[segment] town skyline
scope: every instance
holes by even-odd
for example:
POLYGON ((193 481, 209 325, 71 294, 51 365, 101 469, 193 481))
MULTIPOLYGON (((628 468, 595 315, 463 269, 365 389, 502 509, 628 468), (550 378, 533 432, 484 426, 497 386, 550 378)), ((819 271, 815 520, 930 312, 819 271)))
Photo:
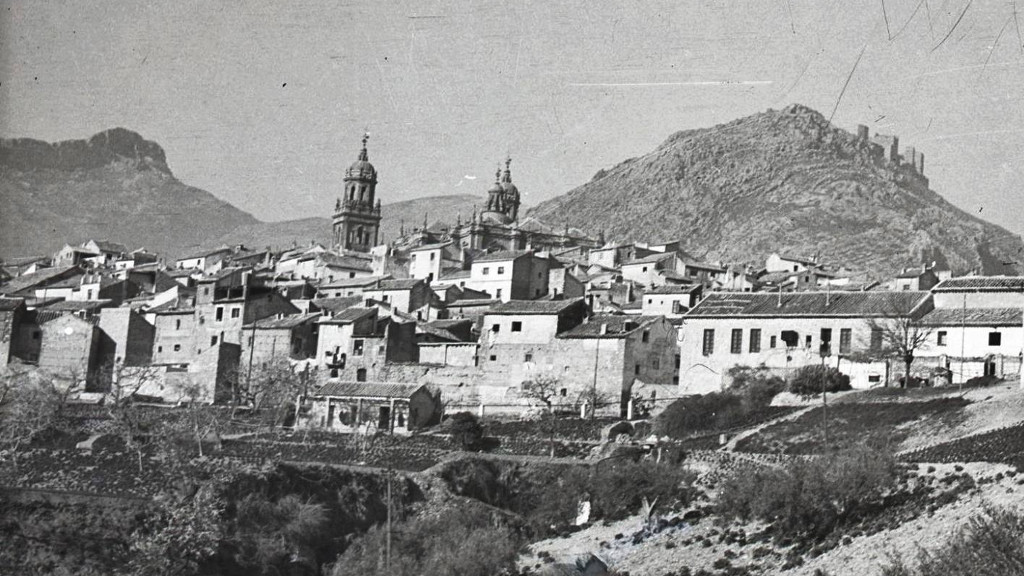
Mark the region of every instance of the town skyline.
POLYGON ((124 126, 163 146, 178 178, 261 218, 270 221, 325 215, 340 192, 343 174, 365 130, 371 134, 370 155, 381 172, 380 198, 387 203, 437 194, 485 194, 495 166, 511 154, 526 207, 583 185, 596 172, 652 150, 676 131, 705 127, 797 101, 813 107, 847 131, 866 123, 873 132, 896 134, 928 156, 931 187, 959 207, 1022 234, 1024 205, 1016 161, 1024 147, 1024 118, 1015 103, 1024 81, 1024 61, 1013 8, 1000 2, 954 3, 926 7, 855 4, 821 8, 802 2, 764 7, 742 2, 726 7, 702 4, 578 9, 527 5, 502 7, 450 4, 379 6, 358 3, 327 12, 318 4, 179 7, 167 5, 125 8, 103 3, 41 6, 11 1, 0 22, 14 33, 3 34, 0 135, 53 141, 86 137, 113 126, 124 126))

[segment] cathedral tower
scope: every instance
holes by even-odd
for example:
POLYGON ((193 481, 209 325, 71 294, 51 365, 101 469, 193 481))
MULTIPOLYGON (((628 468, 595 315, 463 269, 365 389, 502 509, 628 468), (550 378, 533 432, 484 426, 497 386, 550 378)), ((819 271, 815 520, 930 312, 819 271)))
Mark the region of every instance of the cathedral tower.
POLYGON ((378 244, 381 215, 381 202, 375 199, 375 190, 377 182, 376 168, 368 161, 367 146, 368 135, 364 135, 361 150, 357 160, 345 172, 343 197, 337 201, 333 218, 334 245, 336 249, 366 252, 378 244))

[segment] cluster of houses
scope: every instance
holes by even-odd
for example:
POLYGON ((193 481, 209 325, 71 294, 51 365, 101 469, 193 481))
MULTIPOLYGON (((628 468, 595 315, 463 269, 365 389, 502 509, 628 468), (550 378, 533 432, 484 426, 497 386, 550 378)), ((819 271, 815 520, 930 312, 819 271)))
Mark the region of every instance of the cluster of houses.
POLYGON ((539 404, 628 414, 635 400, 658 401, 719 390, 728 384, 731 367, 761 365, 783 374, 806 365, 826 362, 849 374, 855 387, 883 386, 902 377, 902 360, 870 353, 882 349, 879 321, 909 320, 928 337, 915 351, 914 375, 944 374, 945 382, 961 382, 979 375, 1019 376, 1024 335, 1024 277, 951 276, 928 267, 908 270, 886 283, 863 280, 812 259, 771 254, 760 271, 702 262, 685 253, 680 243, 611 243, 518 220, 518 194, 507 168, 496 178, 486 210, 453 227, 417 228, 395 241, 377 246, 381 204, 375 202, 376 170, 367 159, 365 143, 359 158, 345 176, 345 197, 335 204, 335 246, 311 245, 278 250, 225 246, 166 261, 152 253, 101 240, 65 247, 52 256, 3 262, 0 283, 0 364, 18 362, 83 378, 89 391, 105 392, 117 367, 145 367, 155 375, 140 393, 169 402, 182 401, 181 390, 200 390, 202 402, 226 401, 238 376, 283 361, 309 377, 309 425, 347 431, 367 424, 400 433, 425 425, 443 402, 447 409, 518 412, 539 404), (526 384, 544 381, 551 394, 538 398, 526 384))

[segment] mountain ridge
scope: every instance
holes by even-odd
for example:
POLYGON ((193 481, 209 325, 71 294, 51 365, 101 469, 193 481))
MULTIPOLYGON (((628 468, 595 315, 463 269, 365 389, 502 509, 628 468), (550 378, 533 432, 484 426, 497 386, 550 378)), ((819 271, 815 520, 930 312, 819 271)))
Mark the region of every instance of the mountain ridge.
MULTIPOLYGON (((265 222, 204 190, 184 184, 173 175, 162 146, 126 128, 113 128, 84 139, 50 143, 30 138, 0 139, 0 199, 4 199, 4 209, 0 211, 0 258, 51 254, 66 243, 77 244, 91 238, 118 240, 133 249, 144 247, 170 259, 196 250, 224 245, 244 244, 254 248, 290 246, 311 241, 329 244, 331 239, 331 220, 327 216, 265 222)), ((410 228, 420 222, 425 214, 467 213, 484 199, 470 194, 422 198, 386 204, 382 208, 381 232, 384 238, 395 238, 403 220, 410 228)))
POLYGON ((540 219, 558 217, 594 235, 600 232, 617 241, 682 239, 686 250, 706 259, 758 265, 771 252, 786 252, 808 256, 819 255, 827 261, 884 276, 926 261, 945 261, 957 272, 1016 273, 1024 246, 1019 236, 957 208, 932 189, 911 161, 902 166, 879 157, 879 149, 869 141, 832 125, 819 113, 798 103, 780 111, 770 110, 712 127, 675 132, 651 152, 597 172, 590 181, 527 212, 540 219))

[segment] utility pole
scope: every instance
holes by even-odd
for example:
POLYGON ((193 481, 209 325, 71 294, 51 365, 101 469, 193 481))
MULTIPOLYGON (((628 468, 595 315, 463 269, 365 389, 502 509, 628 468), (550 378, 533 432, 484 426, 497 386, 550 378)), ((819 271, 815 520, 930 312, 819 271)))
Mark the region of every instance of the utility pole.
POLYGON ((387 506, 386 529, 386 546, 385 569, 390 573, 391 565, 391 547, 392 525, 392 475, 393 471, 390 462, 387 469, 387 506))
POLYGON ((963 383, 965 378, 964 367, 965 357, 966 323, 966 312, 967 302, 966 293, 964 293, 963 298, 961 321, 961 343, 960 366, 960 380, 958 384, 958 392, 962 394, 963 390, 963 383))
POLYGON ((825 361, 830 352, 830 346, 824 343, 820 344, 820 350, 822 373, 821 377, 823 418, 822 422, 823 430, 823 442, 824 452, 828 453, 828 428, 827 405, 827 369, 825 361))
POLYGON ((595 419, 596 415, 597 401, 598 396, 597 389, 598 372, 599 362, 599 355, 600 337, 595 340, 595 356, 593 380, 591 402, 594 404, 591 407, 591 420, 595 419))

